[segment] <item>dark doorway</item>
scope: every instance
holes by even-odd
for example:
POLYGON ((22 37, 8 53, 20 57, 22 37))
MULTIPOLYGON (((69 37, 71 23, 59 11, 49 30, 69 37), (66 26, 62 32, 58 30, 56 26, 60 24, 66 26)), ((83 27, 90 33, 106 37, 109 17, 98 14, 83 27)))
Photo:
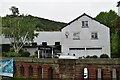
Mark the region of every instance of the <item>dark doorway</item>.
POLYGON ((53 68, 51 66, 48 70, 48 77, 49 79, 53 79, 53 68))

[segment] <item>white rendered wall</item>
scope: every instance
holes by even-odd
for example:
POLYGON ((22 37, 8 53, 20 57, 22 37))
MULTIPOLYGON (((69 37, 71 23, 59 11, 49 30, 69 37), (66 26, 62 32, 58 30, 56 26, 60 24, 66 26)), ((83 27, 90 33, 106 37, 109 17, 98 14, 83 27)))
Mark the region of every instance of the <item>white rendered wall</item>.
MULTIPOLYGON (((102 48, 102 52, 101 54, 99 53, 95 53, 95 55, 99 56, 104 53, 104 54, 108 54, 110 57, 110 35, 109 31, 110 32, 108 27, 107 27, 92 19, 86 16, 82 16, 81 18, 74 22, 62 29, 62 38, 61 36, 62 51, 65 54, 71 53, 70 52, 69 48, 96 48, 100 47, 102 48), (80 40, 73 40, 73 32, 80 32, 80 40), (98 32, 98 40, 91 40, 91 32, 98 32), (82 22, 80 21, 88 21, 89 25, 89 28, 82 28, 82 24, 81 24, 82 22), (69 32, 69 36, 67 39, 65 36, 66 31, 69 32)), ((77 57, 78 55, 81 56, 81 55, 84 56, 82 55, 86 56, 90 54, 85 52, 87 54, 78 54, 77 57)))
POLYGON ((30 52, 30 56, 35 55, 35 51, 39 50, 37 49, 39 48, 35 48, 31 47, 32 48, 26 48, 26 51, 30 52))
POLYGON ((55 45, 55 42, 60 42, 61 36, 61 32, 57 31, 59 32, 36 32, 38 33, 38 37, 34 39, 34 42, 37 42, 38 45, 42 44, 42 42, 47 42, 47 45, 55 45))
POLYGON ((118 8, 118 14, 120 17, 120 5, 118 8))

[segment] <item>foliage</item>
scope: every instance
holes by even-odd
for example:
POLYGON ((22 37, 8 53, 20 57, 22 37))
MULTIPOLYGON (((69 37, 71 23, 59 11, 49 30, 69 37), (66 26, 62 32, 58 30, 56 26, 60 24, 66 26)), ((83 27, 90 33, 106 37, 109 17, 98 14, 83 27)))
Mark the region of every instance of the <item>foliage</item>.
POLYGON ((14 48, 10 48, 9 52, 10 50, 10 52, 14 52, 14 48))
POLYGON ((98 58, 98 56, 96 55, 91 56, 87 55, 86 58, 98 58))
POLYGON ((96 16, 96 20, 97 20, 106 25, 110 28, 110 33, 111 37, 110 35, 111 49, 111 56, 120 55, 119 50, 119 45, 118 45, 120 40, 118 40, 118 32, 117 28, 119 24, 118 17, 117 13, 115 11, 111 10, 108 12, 102 12, 96 16), (118 55, 118 53, 119 53, 119 54, 118 55))
POLYGON ((21 55, 19 56, 24 57, 29 57, 30 55, 31 54, 27 51, 19 54, 21 55))
POLYGON ((111 32, 112 34, 115 30, 114 31, 115 27, 116 24, 115 23, 118 17, 117 13, 115 11, 111 10, 108 12, 101 12, 95 17, 96 19, 97 20, 106 25, 109 27, 110 27, 111 32))
MULTIPOLYGON (((40 22, 39 23, 36 27, 37 31, 59 31, 62 27, 66 25, 66 23, 61 22, 57 22, 55 21, 42 18, 35 17, 37 18, 38 18, 40 22)), ((32 17, 34 17, 34 16, 29 15, 32 17)))
POLYGON ((2 52, 2 55, 3 57, 7 57, 8 56, 6 52, 2 52))
POLYGON ((110 57, 106 54, 102 54, 101 53, 100 58, 108 58, 110 57))
POLYGON ((13 15, 18 15, 19 13, 19 11, 17 7, 13 6, 10 8, 8 8, 12 11, 13 15))
POLYGON ((30 16, 26 16, 22 15, 18 16, 9 15, 5 17, 3 17, 2 21, 3 29, 2 27, 3 31, 2 29, 4 35, 7 36, 8 36, 9 39, 12 44, 13 42, 13 47, 16 53, 19 53, 20 50, 26 42, 31 41, 33 40, 35 36, 37 36, 34 32, 36 26, 39 21, 39 20, 35 18, 31 18, 30 16))
POLYGON ((93 55, 93 56, 90 57, 92 58, 98 58, 98 56, 97 55, 93 55))

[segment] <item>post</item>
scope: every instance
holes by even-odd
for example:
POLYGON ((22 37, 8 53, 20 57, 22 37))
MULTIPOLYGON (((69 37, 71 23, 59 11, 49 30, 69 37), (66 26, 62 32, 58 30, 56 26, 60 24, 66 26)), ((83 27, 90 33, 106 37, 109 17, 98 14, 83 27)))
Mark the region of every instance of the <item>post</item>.
POLYGON ((52 49, 52 59, 53 57, 53 47, 52 49))
POLYGON ((39 57, 40 54, 39 53, 40 51, 38 49, 38 59, 39 57))

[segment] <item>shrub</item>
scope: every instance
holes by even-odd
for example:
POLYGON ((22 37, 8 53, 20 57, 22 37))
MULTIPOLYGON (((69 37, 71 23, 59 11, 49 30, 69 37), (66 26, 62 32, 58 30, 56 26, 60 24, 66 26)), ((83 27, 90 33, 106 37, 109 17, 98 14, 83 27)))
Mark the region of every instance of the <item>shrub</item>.
POLYGON ((14 52, 9 52, 8 55, 10 57, 15 57, 16 55, 16 53, 14 52))
POLYGON ((7 57, 7 55, 8 57, 7 52, 2 52, 2 56, 5 57, 7 57))
POLYGON ((87 54, 86 58, 90 58, 89 54, 88 56, 87 54))
POLYGON ((10 52, 14 52, 14 48, 10 48, 9 51, 10 52))
POLYGON ((102 54, 101 53, 100 58, 108 58, 110 57, 106 54, 102 54))
POLYGON ((21 55, 19 56, 24 57, 29 57, 30 55, 31 54, 27 51, 19 54, 21 55))
POLYGON ((93 56, 90 57, 92 58, 98 58, 98 56, 97 55, 93 55, 93 56))

